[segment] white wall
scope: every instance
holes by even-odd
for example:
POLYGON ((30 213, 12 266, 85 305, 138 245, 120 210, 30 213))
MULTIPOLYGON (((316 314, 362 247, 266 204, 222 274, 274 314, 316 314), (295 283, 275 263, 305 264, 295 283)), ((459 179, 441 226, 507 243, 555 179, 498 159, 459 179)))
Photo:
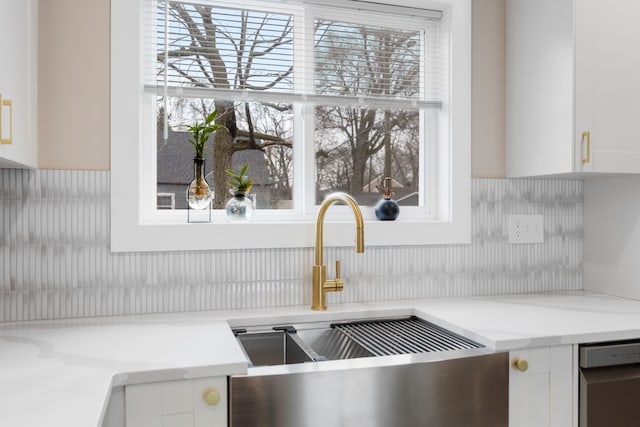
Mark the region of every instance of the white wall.
POLYGON ((506 19, 505 0, 474 0, 472 4, 473 8, 472 33, 472 122, 472 176, 478 178, 500 178, 505 176, 505 149, 506 57, 506 19))
POLYGON ((584 186, 584 279, 584 289, 635 299, 640 299, 640 176, 586 179, 584 186))
POLYGON ((38 21, 38 88, 38 127, 40 132, 38 150, 40 169, 78 169, 101 170, 109 169, 109 122, 109 101, 110 93, 109 70, 110 47, 109 42, 110 0, 39 0, 38 21))

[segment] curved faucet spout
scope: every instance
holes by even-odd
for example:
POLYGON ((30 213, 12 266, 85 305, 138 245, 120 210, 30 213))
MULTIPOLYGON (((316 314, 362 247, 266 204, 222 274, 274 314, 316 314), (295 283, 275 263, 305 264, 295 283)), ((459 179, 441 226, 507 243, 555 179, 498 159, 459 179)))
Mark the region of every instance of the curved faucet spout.
POLYGON ((323 228, 325 215, 329 207, 336 202, 341 201, 348 205, 351 209, 353 211, 356 223, 356 252, 360 253, 364 252, 364 220, 360 209, 357 203, 352 196, 342 192, 338 192, 328 195, 322 203, 318 212, 316 226, 315 265, 323 265, 323 228))
POLYGON ((353 197, 345 193, 339 192, 328 195, 320 207, 317 218, 316 227, 315 262, 313 269, 313 296, 312 310, 326 310, 326 292, 333 291, 341 291, 345 285, 340 277, 339 261, 336 261, 336 278, 332 280, 326 280, 326 267, 323 263, 323 228, 326 212, 331 205, 341 200, 350 207, 354 215, 356 224, 356 252, 360 253, 364 252, 364 220, 360 209, 353 197))

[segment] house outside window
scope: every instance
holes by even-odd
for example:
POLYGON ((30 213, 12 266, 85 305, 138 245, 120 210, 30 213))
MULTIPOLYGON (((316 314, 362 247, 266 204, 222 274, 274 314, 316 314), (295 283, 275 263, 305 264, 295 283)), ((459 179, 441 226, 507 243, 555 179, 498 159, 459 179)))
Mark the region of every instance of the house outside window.
MULTIPOLYGON (((118 228, 141 231, 147 225, 174 227, 185 222, 185 189, 192 178, 192 150, 186 128, 217 108, 217 122, 227 127, 212 136, 205 151, 207 179, 214 190, 212 230, 226 234, 223 207, 229 195, 224 169, 238 169, 248 163, 257 210, 249 228, 255 230, 273 224, 311 227, 317 207, 328 193, 341 190, 351 194, 361 206, 371 228, 378 229, 372 207, 381 197, 380 188, 385 176, 392 177, 394 196, 401 205, 400 219, 392 226, 403 237, 389 244, 458 243, 468 241, 469 123, 453 126, 468 118, 470 63, 464 52, 470 52, 469 27, 453 33, 453 21, 470 21, 469 1, 453 1, 443 10, 410 7, 411 0, 394 5, 354 1, 308 3, 295 1, 242 1, 236 2, 139 0, 140 10, 125 18, 122 0, 112 1, 112 21, 138 25, 137 44, 128 44, 126 55, 116 55, 112 72, 113 97, 136 98, 125 91, 119 76, 136 73, 137 121, 129 117, 115 130, 119 114, 112 118, 112 179, 116 191, 126 180, 113 176, 129 162, 139 174, 127 197, 138 207, 132 216, 112 207, 112 223, 118 228), (129 140, 136 135, 139 158, 125 160, 127 151, 122 139, 113 139, 115 133, 129 140), (136 71, 120 68, 125 56, 137 59, 136 71), (413 239, 411 230, 423 229, 432 236, 413 239)), ((257 243, 254 247, 312 246, 308 237, 294 241, 257 243)), ((113 250, 141 250, 116 238, 112 242, 113 250)), ((349 217, 338 206, 330 217, 340 221, 349 217)), ((125 198, 114 196, 116 207, 124 205, 125 198)), ((197 245, 193 250, 228 246, 197 245)))

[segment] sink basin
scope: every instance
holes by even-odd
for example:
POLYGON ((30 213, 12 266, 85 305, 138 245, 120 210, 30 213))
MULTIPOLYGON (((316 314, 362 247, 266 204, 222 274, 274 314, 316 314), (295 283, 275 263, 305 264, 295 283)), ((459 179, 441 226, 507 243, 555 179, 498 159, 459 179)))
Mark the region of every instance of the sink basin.
POLYGON ((310 350, 295 334, 289 333, 285 330, 277 330, 272 332, 246 333, 235 331, 238 340, 245 354, 250 361, 252 366, 266 366, 301 363, 313 361, 317 359, 310 350))
POLYGON ((250 363, 247 374, 230 377, 229 401, 230 426, 296 427, 301 426, 412 426, 421 425, 474 427, 479 426, 506 427, 508 423, 508 353, 496 353, 477 343, 414 316, 330 321, 269 325, 267 321, 261 325, 235 328, 234 332, 250 363))
POLYGON ((375 356, 374 354, 335 328, 336 324, 314 323, 293 326, 255 327, 247 329, 243 328, 233 329, 234 334, 248 359, 251 367, 284 365, 309 362, 346 359, 375 356))
POLYGON ((350 359, 375 356, 375 354, 364 347, 359 343, 341 332, 330 325, 329 327, 302 329, 298 332, 299 336, 311 347, 316 354, 321 355, 326 360, 337 360, 350 359))
POLYGON ((466 349, 478 349, 484 346, 414 316, 399 318, 391 318, 336 322, 321 322, 283 326, 243 328, 233 330, 245 353, 253 366, 277 365, 318 361, 350 359, 364 357, 451 351, 466 349))

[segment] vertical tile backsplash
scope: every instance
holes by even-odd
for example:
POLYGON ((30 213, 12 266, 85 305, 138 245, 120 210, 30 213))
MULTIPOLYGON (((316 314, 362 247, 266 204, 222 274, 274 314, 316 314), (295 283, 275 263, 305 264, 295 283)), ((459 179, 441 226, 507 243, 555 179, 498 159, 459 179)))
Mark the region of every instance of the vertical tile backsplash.
MULTIPOLYGON (((239 308, 310 304, 310 282, 313 252, 311 248, 302 249, 153 253, 110 253, 109 230, 110 172, 45 170, 33 171, 0 169, 0 321, 239 308)), ((347 282, 344 292, 328 295, 328 303, 578 289, 582 289, 582 233, 583 184, 579 180, 504 180, 474 179, 472 185, 472 245, 384 247, 367 247, 365 255, 356 255, 351 248, 328 248, 326 259, 343 259, 343 274, 347 282), (508 214, 544 214, 544 244, 512 245, 508 244, 507 219, 508 214)))

